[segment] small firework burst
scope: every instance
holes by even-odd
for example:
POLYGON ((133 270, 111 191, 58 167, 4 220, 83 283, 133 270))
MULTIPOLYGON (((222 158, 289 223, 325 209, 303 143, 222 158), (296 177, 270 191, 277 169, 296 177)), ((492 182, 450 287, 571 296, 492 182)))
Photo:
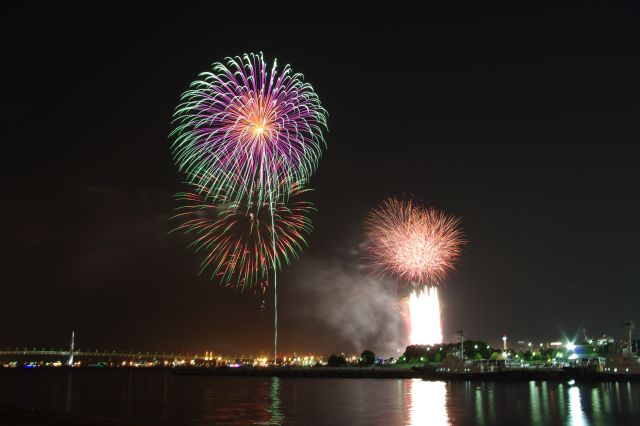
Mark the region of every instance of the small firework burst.
POLYGON ((461 246, 465 243, 460 226, 460 220, 435 209, 422 207, 411 200, 406 201, 395 198, 389 198, 383 202, 381 206, 371 211, 365 222, 366 234, 370 243, 367 255, 371 268, 382 273, 389 273, 400 279, 417 284, 437 285, 454 266, 461 253, 461 246))
POLYGON ((173 230, 182 232, 193 239, 190 245, 197 252, 205 254, 200 269, 210 271, 212 279, 218 279, 222 285, 245 288, 260 287, 264 291, 268 284, 269 271, 275 268, 280 269, 298 255, 306 243, 304 238, 312 232, 312 225, 308 214, 314 209, 310 203, 294 199, 307 190, 295 187, 288 202, 275 202, 272 209, 268 203, 245 203, 228 199, 221 195, 213 196, 200 193, 197 189, 193 192, 179 193, 175 197, 180 204, 173 219, 182 222, 173 230))

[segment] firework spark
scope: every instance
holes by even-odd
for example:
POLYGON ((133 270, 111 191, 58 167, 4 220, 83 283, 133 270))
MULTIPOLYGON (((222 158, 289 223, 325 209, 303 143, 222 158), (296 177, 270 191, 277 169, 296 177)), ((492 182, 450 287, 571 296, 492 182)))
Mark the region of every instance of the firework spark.
POLYGON ((435 287, 429 287, 419 290, 413 290, 409 296, 402 301, 401 305, 410 344, 435 344, 442 343, 442 332, 440 303, 437 288, 435 287))
POLYGON ((411 200, 405 201, 393 197, 384 201, 380 207, 371 211, 366 220, 366 234, 371 243, 368 253, 369 263, 374 270, 384 273, 390 273, 400 279, 419 284, 436 285, 453 269, 455 260, 460 256, 461 246, 464 242, 459 219, 434 209, 421 207, 411 200))
POLYGON ((214 197, 202 194, 202 188, 196 187, 194 192, 180 193, 175 197, 180 204, 173 219, 182 221, 174 231, 180 231, 194 238, 190 246, 197 252, 204 252, 204 258, 201 265, 201 271, 210 270, 212 278, 218 278, 221 284, 243 288, 260 287, 264 291, 268 284, 268 272, 274 268, 281 269, 283 265, 289 263, 291 256, 295 258, 306 244, 305 239, 313 230, 308 214, 314 208, 310 203, 294 199, 306 191, 295 186, 288 202, 276 202, 272 210, 268 203, 259 204, 242 202, 231 200, 221 195, 214 197))
MULTIPOLYGON (((207 224, 194 219, 185 229, 196 234, 195 248, 209 251, 204 266, 215 264, 215 273, 222 275, 223 281, 231 281, 230 275, 235 276, 241 288, 253 284, 255 279, 265 282, 270 260, 273 273, 274 307, 274 361, 277 362, 278 299, 277 292, 277 272, 281 264, 279 254, 294 254, 308 224, 302 215, 295 214, 289 217, 299 217, 293 223, 284 218, 282 209, 290 196, 298 193, 298 186, 305 185, 316 167, 324 142, 323 132, 327 129, 327 113, 310 84, 304 82, 302 74, 294 73, 288 64, 280 71, 275 60, 269 69, 262 53, 225 58, 225 63, 214 62, 211 71, 202 73, 182 95, 173 117, 172 152, 179 169, 198 190, 193 199, 186 196, 182 199, 196 204, 200 202, 214 203, 219 211, 221 203, 233 206, 207 224), (231 238, 228 229, 235 229, 240 218, 249 218, 250 236, 231 238), (256 219, 263 211, 269 214, 271 225, 267 219, 256 219), (262 229, 270 230, 271 237, 267 238, 262 229), (268 249, 262 241, 270 241, 272 248, 268 249)), ((207 210, 193 205, 185 214, 207 210)))
POLYGON ((202 73, 181 96, 181 102, 175 110, 172 151, 179 169, 187 175, 192 183, 197 182, 215 197, 222 191, 232 201, 243 200, 260 204, 265 200, 271 201, 287 196, 297 184, 305 184, 315 170, 324 142, 327 114, 311 85, 304 82, 302 74, 293 73, 288 64, 280 71, 275 60, 270 69, 260 53, 226 58, 226 63, 213 63, 211 71, 202 73))
MULTIPOLYGON (((441 282, 459 257, 464 243, 459 219, 431 208, 425 208, 412 201, 391 198, 384 201, 380 207, 370 212, 365 223, 370 244, 367 256, 372 269, 381 273, 387 273, 417 285, 435 286, 441 282)), ((442 327, 440 303, 436 286, 415 290, 401 303, 402 313, 404 317, 410 344, 433 344, 442 342, 442 327)))

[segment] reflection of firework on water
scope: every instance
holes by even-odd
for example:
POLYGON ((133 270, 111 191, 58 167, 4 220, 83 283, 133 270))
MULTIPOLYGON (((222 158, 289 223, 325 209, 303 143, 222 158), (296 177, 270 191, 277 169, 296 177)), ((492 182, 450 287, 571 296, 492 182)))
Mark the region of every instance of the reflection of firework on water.
POLYGON ((401 304, 401 308, 410 344, 435 344, 442 343, 442 332, 440 303, 436 286, 412 291, 410 295, 402 300, 401 304))
POLYGON ((403 380, 403 385, 408 387, 404 393, 409 396, 409 418, 406 424, 410 426, 439 425, 448 425, 452 424, 447 411, 447 391, 448 385, 443 381, 434 381, 419 379, 403 380))
POLYGON ((371 267, 380 272, 388 272, 403 280, 421 284, 438 284, 454 266, 454 261, 460 256, 461 246, 464 242, 459 219, 434 209, 421 207, 411 200, 405 201, 389 197, 379 208, 372 210, 366 220, 366 234, 371 244, 368 254, 371 267))
POLYGON ((270 67, 259 53, 226 58, 225 63, 213 63, 211 71, 202 73, 183 94, 174 115, 174 123, 172 151, 180 170, 188 175, 192 183, 199 182, 215 195, 222 190, 231 201, 255 197, 258 203, 270 197, 274 200, 291 192, 297 183, 305 184, 315 169, 324 144, 323 131, 326 127, 326 113, 311 85, 304 82, 302 74, 294 73, 288 65, 278 69, 276 60, 270 67))
POLYGON ((182 221, 174 231, 180 231, 192 237, 194 241, 189 245, 197 252, 203 252, 205 257, 201 265, 201 271, 210 270, 212 278, 216 277, 224 285, 245 288, 260 286, 263 290, 267 287, 269 270, 274 267, 281 269, 283 264, 288 264, 291 256, 296 257, 306 243, 304 238, 311 233, 312 227, 308 214, 313 208, 309 202, 295 201, 296 196, 306 191, 302 189, 294 188, 290 201, 274 203, 272 223, 271 210, 268 204, 241 203, 237 201, 231 201, 222 196, 213 197, 202 195, 196 187, 196 192, 180 193, 175 196, 180 204, 173 219, 182 221), (275 248, 272 238, 275 232, 275 248))

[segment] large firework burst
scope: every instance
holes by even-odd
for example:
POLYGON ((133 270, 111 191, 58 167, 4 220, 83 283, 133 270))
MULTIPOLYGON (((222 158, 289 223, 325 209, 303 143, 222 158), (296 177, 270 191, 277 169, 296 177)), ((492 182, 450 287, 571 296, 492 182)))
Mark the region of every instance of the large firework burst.
POLYGON ((371 211, 365 222, 367 236, 371 243, 367 254, 372 268, 380 272, 390 273, 401 279, 418 284, 434 285, 439 283, 454 266, 454 261, 460 256, 461 246, 464 242, 459 219, 432 208, 425 208, 410 200, 403 200, 395 198, 389 198, 384 201, 380 207, 371 211))
POLYGON ((286 197, 297 184, 305 184, 315 169, 324 143, 323 131, 326 127, 326 112, 311 85, 304 82, 302 74, 294 73, 288 65, 279 71, 276 60, 269 69, 261 53, 226 58, 226 63, 213 63, 211 71, 202 73, 183 94, 174 115, 174 123, 172 151, 180 170, 186 174, 192 183, 198 181, 213 196, 223 192, 229 200, 261 203, 286 197))
POLYGON ((291 257, 297 257, 306 243, 304 238, 312 232, 312 224, 307 214, 314 209, 311 203, 295 200, 294 198, 307 191, 294 186, 290 199, 286 202, 275 202, 272 209, 269 204, 233 200, 221 194, 214 196, 203 193, 202 188, 196 185, 194 192, 178 193, 175 198, 182 204, 176 209, 176 215, 172 218, 181 222, 173 231, 181 231, 194 239, 189 246, 205 255, 201 265, 201 273, 208 269, 212 278, 217 278, 223 285, 240 287, 244 289, 259 286, 264 291, 268 283, 268 272, 274 268, 281 269, 284 264, 288 264, 291 257))

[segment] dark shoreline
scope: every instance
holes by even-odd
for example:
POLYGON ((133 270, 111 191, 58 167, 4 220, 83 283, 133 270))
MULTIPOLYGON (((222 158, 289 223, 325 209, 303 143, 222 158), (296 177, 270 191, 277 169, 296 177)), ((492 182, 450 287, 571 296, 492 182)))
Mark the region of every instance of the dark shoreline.
POLYGON ((601 382, 610 381, 640 381, 640 374, 627 373, 597 372, 584 369, 570 368, 509 369, 493 372, 451 372, 439 371, 431 366, 421 367, 395 368, 383 367, 242 367, 237 368, 223 367, 142 368, 39 368, 26 370, 22 369, 0 369, 0 374, 38 374, 42 372, 103 374, 110 371, 122 372, 127 371, 143 374, 151 374, 159 372, 169 373, 178 376, 215 376, 238 377, 266 377, 327 378, 361 379, 365 378, 380 379, 415 379, 453 381, 517 381, 572 380, 601 382))
POLYGON ((251 377, 286 377, 319 378, 381 378, 398 379, 417 378, 427 380, 497 381, 566 380, 601 381, 640 381, 640 374, 627 374, 601 373, 583 370, 571 369, 517 369, 486 373, 473 373, 441 372, 431 368, 376 368, 342 367, 298 368, 294 367, 274 368, 207 368, 189 367, 171 370, 174 375, 195 376, 228 376, 251 377))

